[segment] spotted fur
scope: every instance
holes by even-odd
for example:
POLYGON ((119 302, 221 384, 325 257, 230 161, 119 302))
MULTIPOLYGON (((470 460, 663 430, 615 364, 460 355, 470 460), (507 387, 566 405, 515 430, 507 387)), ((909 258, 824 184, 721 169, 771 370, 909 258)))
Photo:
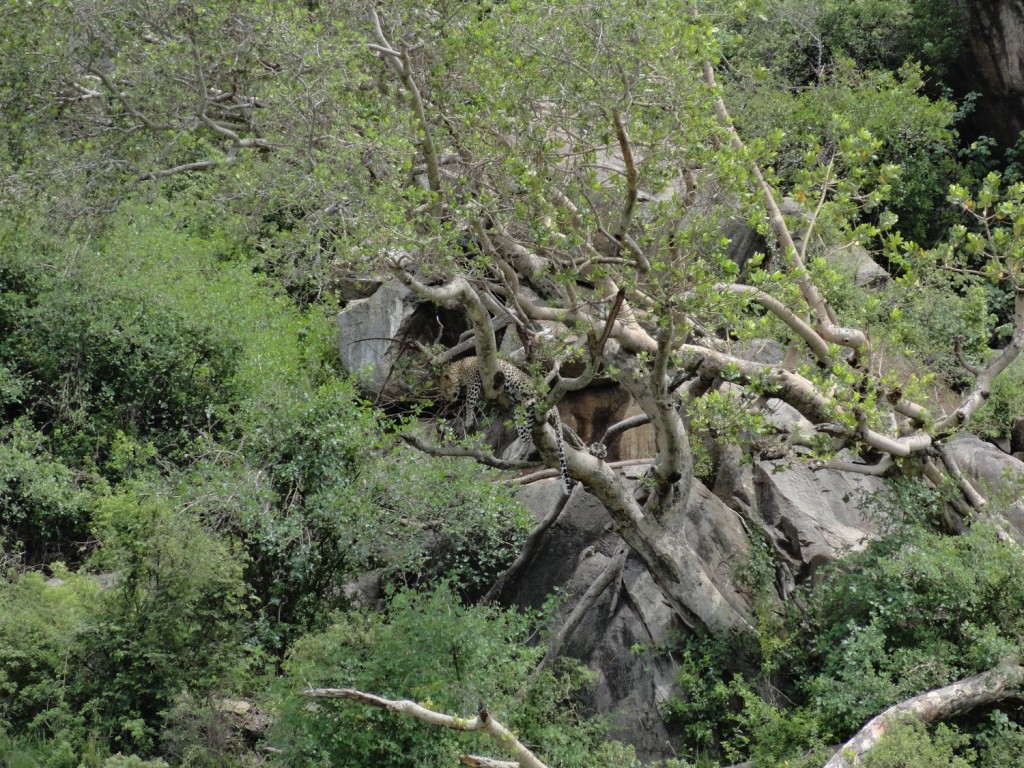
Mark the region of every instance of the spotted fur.
MULTIPOLYGON (((482 394, 482 384, 477 357, 467 357, 450 364, 443 370, 440 380, 440 395, 442 400, 452 402, 458 400, 462 389, 466 390, 464 422, 468 425, 475 423, 476 410, 482 394)), ((499 359, 498 364, 504 379, 504 391, 510 400, 522 409, 525 419, 518 414, 515 423, 519 438, 529 451, 533 449, 532 425, 536 417, 537 398, 532 382, 526 374, 510 363, 499 359)), ((560 415, 556 407, 551 407, 546 415, 555 432, 561 479, 565 494, 571 493, 573 482, 569 476, 564 448, 560 415)))

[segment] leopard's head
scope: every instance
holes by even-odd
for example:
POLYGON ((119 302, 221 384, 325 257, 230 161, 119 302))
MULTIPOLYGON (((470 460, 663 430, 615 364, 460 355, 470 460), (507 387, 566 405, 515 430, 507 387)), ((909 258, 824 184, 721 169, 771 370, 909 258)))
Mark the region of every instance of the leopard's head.
POLYGON ((449 367, 442 372, 439 383, 440 397, 442 401, 452 402, 458 399, 460 386, 457 374, 453 369, 453 367, 449 367))

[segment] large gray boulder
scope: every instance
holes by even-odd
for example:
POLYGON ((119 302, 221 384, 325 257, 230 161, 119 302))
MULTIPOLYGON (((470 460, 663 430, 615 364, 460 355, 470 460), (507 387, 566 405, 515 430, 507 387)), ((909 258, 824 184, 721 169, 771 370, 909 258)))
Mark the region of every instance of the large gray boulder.
POLYGON ((780 575, 780 589, 784 598, 792 587, 810 577, 820 565, 836 559, 846 553, 863 549, 877 533, 879 521, 866 514, 863 502, 866 495, 884 491, 883 480, 876 477, 823 469, 815 471, 805 463, 780 461, 759 461, 753 468, 755 505, 754 514, 774 542, 776 551, 786 560, 780 565, 789 567, 790 573, 780 575))
POLYGON ((982 93, 981 99, 977 99, 975 120, 979 133, 995 137, 1004 147, 1012 146, 1024 129, 1024 4, 1019 0, 969 0, 965 5, 969 23, 967 38, 970 50, 969 61, 958 72, 961 87, 982 93))
POLYGON ((972 435, 964 435, 949 443, 947 447, 960 469, 1005 519, 1010 523, 1018 540, 1024 542, 1024 462, 1001 451, 996 447, 972 435))
MULTIPOLYGON (((656 646, 670 641, 684 630, 641 562, 630 555, 619 580, 606 589, 567 641, 562 653, 585 663, 597 676, 590 706, 611 716, 613 736, 633 744, 645 759, 672 757, 671 736, 661 718, 659 707, 672 696, 684 693, 676 687, 677 666, 669 655, 653 652, 656 646), (637 654, 637 647, 651 650, 637 654)), ((555 590, 564 597, 552 624, 559 628, 583 595, 612 561, 623 540, 612 530, 607 512, 596 498, 578 488, 557 521, 549 528, 534 559, 503 592, 505 600, 524 607, 539 607, 555 590)), ((745 602, 746 596, 736 582, 735 569, 748 561, 751 546, 740 518, 700 483, 695 484, 681 530, 708 574, 730 602, 745 602)), ((543 480, 525 486, 518 496, 540 519, 557 503, 562 490, 557 480, 543 480)), ((629 469, 628 481, 637 483, 644 467, 629 469)))
POLYGON ((401 373, 400 363, 405 359, 413 369, 419 356, 412 343, 416 341, 425 344, 440 342, 453 347, 465 326, 465 319, 458 313, 438 309, 428 302, 423 302, 398 281, 389 281, 382 284, 367 298, 350 301, 337 315, 338 334, 337 339, 340 362, 345 372, 357 377, 363 387, 374 396, 398 397, 408 392, 408 386, 401 373))

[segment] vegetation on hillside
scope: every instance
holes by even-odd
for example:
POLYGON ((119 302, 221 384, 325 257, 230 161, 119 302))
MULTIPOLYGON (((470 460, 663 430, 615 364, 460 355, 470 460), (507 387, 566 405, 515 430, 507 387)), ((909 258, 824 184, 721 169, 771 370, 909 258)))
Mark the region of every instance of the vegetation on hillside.
MULTIPOLYGON (((421 453, 401 439, 434 411, 432 382, 446 351, 428 349, 409 402, 382 408, 340 370, 332 325, 348 279, 389 276, 469 316, 489 398, 498 399, 493 317, 513 314, 529 344, 541 407, 532 429, 544 463, 556 466, 553 430, 542 412, 600 368, 632 392, 656 427, 661 455, 642 500, 624 489, 598 453, 567 443, 571 475, 599 497, 690 633, 670 647, 635 649, 680 659, 680 695, 663 708, 682 751, 665 768, 753 761, 754 766, 820 765, 869 718, 897 702, 1016 660, 1024 640, 1023 559, 1007 541, 999 497, 986 499, 942 462, 943 442, 963 426, 1002 441, 1024 417, 1018 350, 1024 330, 1024 193, 1013 151, 999 161, 982 141, 963 147, 956 130, 972 99, 954 97, 942 79, 962 54, 944 31, 959 22, 960 5, 926 0, 864 3, 712 0, 688 12, 675 1, 216 2, 12 2, 0 11, 0 486, 0 765, 16 768, 272 765, 442 766, 495 748, 484 736, 455 734, 354 704, 303 696, 308 686, 355 688, 470 717, 483 705, 553 767, 639 765, 631 747, 608 739, 609 722, 584 707, 592 673, 567 659, 537 672, 551 615, 481 602, 522 549, 533 522, 497 472, 451 456, 452 441, 421 453), (657 535, 685 503, 700 466, 688 434, 702 419, 743 449, 796 446, 822 464, 847 459, 890 476, 890 493, 860 500, 890 526, 867 550, 834 563, 777 613, 746 615, 719 596, 682 543, 657 535), (771 395, 791 400, 820 428, 814 435, 775 435, 749 406, 771 395), (883 293, 859 290, 830 256, 856 246, 874 254, 894 279, 883 293), (800 349, 791 368, 750 366, 731 353, 743 340, 768 337, 800 349), (726 228, 750 226, 762 245, 743 265, 729 258, 726 228), (545 378, 552 360, 580 363, 582 379, 545 378)), ((865 759, 870 766, 1016 765, 1024 751, 1024 711, 1006 701, 963 713, 936 728, 911 720, 894 727, 865 759)), ((772 589, 774 553, 766 549, 744 567, 753 592, 772 589)))

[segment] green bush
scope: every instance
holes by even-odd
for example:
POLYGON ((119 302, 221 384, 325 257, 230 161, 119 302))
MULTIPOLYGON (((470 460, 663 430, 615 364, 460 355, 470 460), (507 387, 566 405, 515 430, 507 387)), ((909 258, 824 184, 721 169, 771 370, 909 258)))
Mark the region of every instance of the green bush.
POLYGON ((940 765, 952 768, 968 768, 974 763, 973 759, 967 759, 961 755, 968 743, 968 738, 942 723, 932 731, 917 719, 909 718, 891 723, 886 733, 878 743, 866 753, 861 764, 867 768, 933 768, 940 765))
POLYGON ((47 454, 45 438, 32 430, 23 420, 6 427, 0 427, 0 508, 3 512, 3 527, 0 531, 0 542, 5 550, 13 549, 29 564, 59 559, 72 561, 78 558, 86 537, 92 504, 91 496, 76 473, 47 454))
MULTIPOLYGON (((991 526, 979 521, 960 537, 941 534, 931 528, 942 495, 916 482, 903 481, 860 501, 866 513, 876 516, 882 535, 863 551, 849 555, 821 571, 819 579, 788 606, 780 634, 760 641, 759 647, 720 639, 692 639, 679 649, 681 697, 669 701, 664 710, 669 722, 698 750, 729 762, 751 759, 756 767, 821 764, 807 754, 848 738, 869 719, 899 701, 978 673, 1018 655, 1024 647, 1024 563, 1015 547, 1006 545, 991 526)), ((972 756, 966 738, 999 761, 1021 742, 1021 717, 1012 708, 995 710, 989 723, 976 718, 957 722, 966 736, 929 735, 913 726, 898 731, 888 752, 879 747, 878 755, 902 755, 920 741, 922 754, 972 756)), ((907 765, 945 765, 944 759, 907 765)), ((898 756, 878 765, 902 765, 898 756)))
POLYGON ((541 651, 525 647, 531 630, 526 616, 491 608, 464 608, 449 585, 442 583, 431 593, 400 591, 392 597, 387 614, 356 612, 340 616, 337 623, 323 634, 306 636, 295 645, 284 667, 282 715, 272 740, 285 749, 281 759, 284 765, 378 766, 386 768, 457 763, 459 750, 490 749, 481 736, 464 737, 396 715, 346 701, 317 700, 312 704, 300 694, 305 686, 354 687, 384 696, 410 698, 435 709, 472 717, 484 701, 499 719, 505 719, 511 700, 541 651))
POLYGON ((96 611, 100 588, 94 578, 70 573, 55 563, 53 581, 47 581, 41 573, 0 577, 0 730, 6 727, 13 731, 33 734, 41 739, 69 729, 81 737, 84 721, 74 695, 74 682, 79 673, 77 652, 87 635, 96 629, 98 618, 96 611))
POLYGON ((636 764, 631 748, 607 740, 602 725, 580 715, 576 695, 587 680, 572 670, 540 676, 535 688, 524 688, 527 677, 545 649, 528 643, 533 630, 530 616, 494 607, 465 607, 450 584, 441 581, 432 591, 399 590, 392 596, 385 614, 363 611, 338 615, 336 624, 323 633, 308 635, 295 644, 284 666, 278 720, 270 739, 284 751, 276 758, 282 765, 379 766, 383 768, 457 764, 459 753, 500 754, 500 746, 484 735, 455 733, 350 701, 306 698, 301 693, 305 687, 352 687, 387 697, 412 699, 435 710, 472 718, 483 704, 527 743, 534 744, 549 764, 568 768, 588 766, 628 767, 636 764))
MULTIPOLYGON (((944 204, 948 184, 959 181, 962 171, 956 161, 957 136, 954 127, 956 108, 952 102, 925 96, 922 71, 910 65, 893 72, 866 72, 855 68, 850 60, 840 60, 817 82, 808 88, 788 89, 770 79, 753 87, 741 82, 733 99, 737 120, 746 136, 766 141, 776 148, 773 163, 786 190, 799 180, 808 160, 817 167, 835 156, 840 168, 843 158, 835 153, 847 136, 868 135, 882 143, 870 160, 879 167, 887 163, 901 168, 897 177, 888 176, 887 207, 898 216, 898 228, 907 239, 931 243, 953 222, 953 210, 944 204)), ((846 177, 852 180, 856 174, 845 171, 846 177)))
POLYGON ((1001 542, 992 528, 979 522, 962 536, 949 537, 918 528, 874 543, 863 553, 850 557, 829 571, 823 584, 809 597, 807 635, 809 642, 801 688, 835 733, 846 733, 890 703, 994 666, 1024 643, 1024 565, 1015 551, 1001 542))
POLYGON ((387 426, 347 380, 335 380, 263 409, 263 421, 257 421, 253 412, 242 451, 207 450, 212 459, 199 462, 178 478, 180 501, 202 515, 209 525, 237 539, 246 550, 246 582, 252 587, 259 618, 259 638, 269 648, 281 651, 298 632, 322 628, 330 610, 347 606, 345 586, 359 575, 373 570, 383 583, 429 584, 443 576, 454 580, 465 595, 481 594, 515 557, 530 526, 530 516, 508 488, 497 483, 470 462, 425 457, 379 436, 387 426))
POLYGON ((0 403, 11 415, 26 414, 51 440, 53 452, 75 465, 104 470, 118 432, 156 447, 160 455, 174 459, 186 458, 195 439, 235 434, 260 418, 268 404, 301 393, 323 366, 330 326, 325 317, 303 316, 285 300, 273 295, 271 283, 253 274, 244 264, 222 258, 237 246, 214 231, 204 237, 187 231, 173 205, 160 199, 124 205, 103 236, 89 243, 83 255, 66 243, 51 243, 28 222, 5 233, 0 252, 10 253, 13 265, 0 272, 0 329, 6 332, 0 344, 0 403), (52 250, 45 258, 33 254, 45 246, 52 250))
POLYGON ((115 572, 117 585, 105 592, 97 611, 98 626, 84 639, 79 650, 80 673, 76 678, 75 693, 94 719, 113 735, 112 744, 148 754, 163 716, 176 696, 185 691, 202 694, 238 683, 250 653, 243 642, 247 605, 242 562, 231 546, 203 528, 195 518, 144 492, 123 491, 102 501, 96 517, 96 535, 101 544, 92 565, 115 572))

